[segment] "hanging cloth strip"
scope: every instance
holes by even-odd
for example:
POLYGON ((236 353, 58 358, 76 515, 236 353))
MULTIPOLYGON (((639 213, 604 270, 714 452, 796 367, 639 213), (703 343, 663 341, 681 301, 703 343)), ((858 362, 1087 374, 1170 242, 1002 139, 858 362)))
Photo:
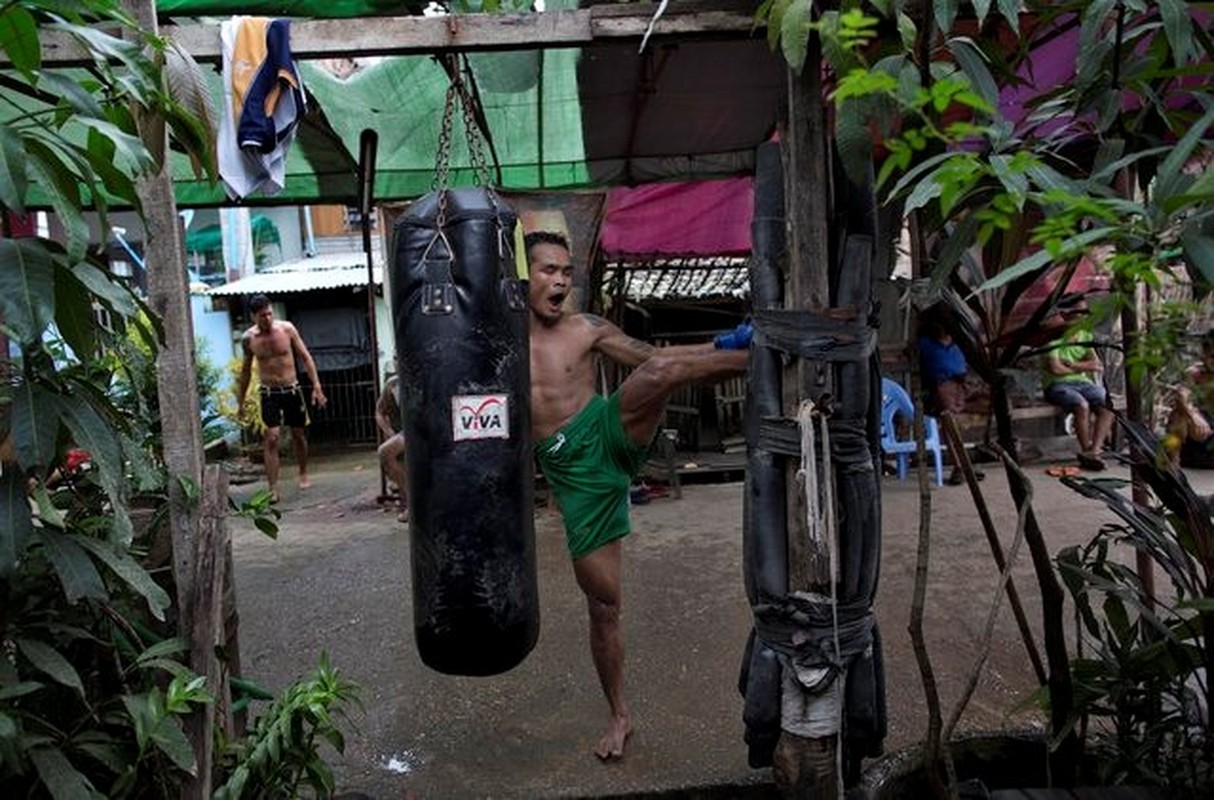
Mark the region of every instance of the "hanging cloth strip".
POLYGON ((219 171, 230 199, 239 200, 258 192, 270 196, 283 190, 285 182, 287 153, 306 108, 303 84, 293 62, 290 48, 288 20, 262 17, 236 16, 221 24, 224 103, 217 143, 219 171))

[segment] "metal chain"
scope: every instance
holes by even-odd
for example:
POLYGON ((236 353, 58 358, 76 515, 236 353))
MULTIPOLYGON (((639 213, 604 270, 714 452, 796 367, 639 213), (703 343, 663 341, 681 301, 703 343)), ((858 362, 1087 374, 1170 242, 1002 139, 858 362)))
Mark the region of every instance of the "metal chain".
POLYGON ((439 192, 439 207, 436 221, 440 231, 445 224, 446 218, 447 189, 449 178, 450 154, 452 139, 453 115, 456 93, 454 84, 447 89, 440 131, 434 176, 432 180, 431 189, 439 192))
POLYGON ((473 179, 476 184, 488 187, 491 183, 487 160, 485 156, 483 136, 477 124, 473 113, 474 103, 463 77, 462 72, 457 71, 453 84, 459 95, 463 108, 463 118, 470 162, 473 169, 473 179))

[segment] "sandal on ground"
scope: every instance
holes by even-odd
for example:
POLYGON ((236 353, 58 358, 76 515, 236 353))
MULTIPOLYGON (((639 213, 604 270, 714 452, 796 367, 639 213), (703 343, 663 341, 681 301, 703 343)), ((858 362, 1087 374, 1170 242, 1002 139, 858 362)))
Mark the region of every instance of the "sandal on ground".
POLYGON ((1093 455, 1080 452, 1077 456, 1077 460, 1080 468, 1090 471, 1103 471, 1106 467, 1105 462, 1097 455, 1093 455))
POLYGON ((1071 477, 1078 476, 1081 472, 1079 467, 1071 465, 1056 465, 1050 467, 1045 470, 1046 474, 1052 477, 1071 477))
POLYGON ((401 508, 396 517, 397 521, 403 523, 408 522, 409 518, 409 508, 401 508))

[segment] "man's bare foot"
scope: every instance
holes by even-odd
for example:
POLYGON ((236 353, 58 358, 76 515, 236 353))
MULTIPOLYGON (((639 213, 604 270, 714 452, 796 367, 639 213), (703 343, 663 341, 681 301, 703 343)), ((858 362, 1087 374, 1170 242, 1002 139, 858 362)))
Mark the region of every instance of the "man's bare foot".
POLYGON ((278 490, 275 488, 269 488, 270 502, 273 504, 278 504, 280 501, 280 496, 278 490))
POLYGON ((308 475, 300 475, 298 481, 298 487, 301 489, 306 489, 311 487, 312 483, 308 475))
POLYGON ((602 761, 618 760, 623 758, 627 742, 632 732, 630 718, 626 716, 613 716, 606 731, 595 749, 596 756, 602 761))

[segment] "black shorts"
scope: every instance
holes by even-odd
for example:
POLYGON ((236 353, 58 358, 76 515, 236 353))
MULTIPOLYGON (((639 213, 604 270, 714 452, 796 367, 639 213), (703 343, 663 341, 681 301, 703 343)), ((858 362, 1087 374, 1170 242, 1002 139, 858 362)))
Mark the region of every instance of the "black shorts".
POLYGON ((306 404, 300 385, 296 384, 291 386, 281 387, 260 386, 261 414, 263 422, 269 429, 286 425, 293 428, 302 428, 310 424, 306 404))

